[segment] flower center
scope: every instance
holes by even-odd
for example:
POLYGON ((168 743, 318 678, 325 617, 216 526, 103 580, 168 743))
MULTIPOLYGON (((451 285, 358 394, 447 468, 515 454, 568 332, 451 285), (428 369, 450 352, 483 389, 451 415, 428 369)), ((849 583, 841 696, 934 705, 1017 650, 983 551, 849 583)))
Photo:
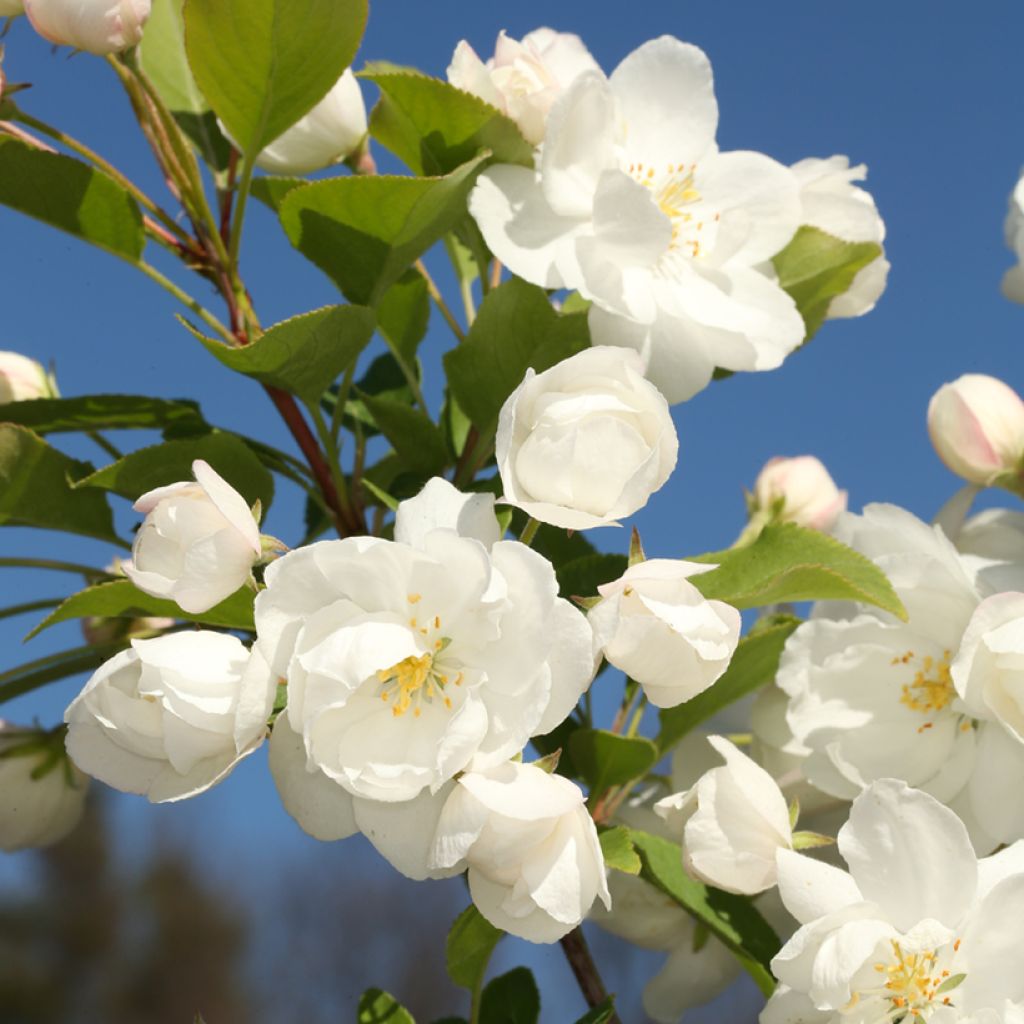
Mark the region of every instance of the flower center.
MULTIPOLYGON (((901 688, 900 703, 912 710, 926 715, 943 710, 950 705, 957 695, 951 676, 950 667, 951 651, 945 650, 941 659, 937 660, 929 655, 917 658, 912 650, 892 659, 892 665, 908 665, 916 660, 921 664, 910 683, 903 684, 901 688)), ((918 729, 919 733, 932 726, 933 722, 927 722, 918 729)))
POLYGON ((699 207, 703 197, 693 182, 697 164, 669 164, 666 170, 659 172, 656 168, 640 163, 630 165, 629 174, 639 183, 652 191, 652 197, 659 209, 671 222, 672 232, 670 247, 671 251, 682 251, 693 259, 701 258, 712 240, 704 233, 708 223, 717 223, 721 217, 719 213, 704 218, 699 207))
POLYGON ((941 966, 960 948, 959 940, 944 948, 917 953, 904 952, 899 942, 892 939, 892 959, 873 964, 881 983, 879 987, 860 991, 855 994, 847 1009, 870 997, 880 998, 884 1009, 880 1016, 873 1020, 872 1024, 900 1021, 910 1024, 926 1021, 940 1006, 953 1006, 951 993, 964 981, 965 974, 953 975, 947 967, 941 966))

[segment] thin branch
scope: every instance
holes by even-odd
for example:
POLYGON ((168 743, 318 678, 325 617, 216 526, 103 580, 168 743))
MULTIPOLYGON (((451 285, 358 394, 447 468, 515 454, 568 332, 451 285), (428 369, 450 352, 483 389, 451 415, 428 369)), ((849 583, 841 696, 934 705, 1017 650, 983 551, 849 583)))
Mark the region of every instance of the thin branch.
MULTIPOLYGON (((560 939, 561 946, 587 1004, 591 1009, 600 1006, 608 1000, 608 993, 603 983, 580 926, 578 926, 560 939)), ((614 1010, 608 1020, 608 1024, 622 1024, 614 1010)))
POLYGON ((453 333, 460 343, 464 342, 466 338, 464 331, 447 305, 436 284, 431 277, 422 260, 417 260, 414 266, 424 279, 427 285, 429 295, 448 324, 453 333))

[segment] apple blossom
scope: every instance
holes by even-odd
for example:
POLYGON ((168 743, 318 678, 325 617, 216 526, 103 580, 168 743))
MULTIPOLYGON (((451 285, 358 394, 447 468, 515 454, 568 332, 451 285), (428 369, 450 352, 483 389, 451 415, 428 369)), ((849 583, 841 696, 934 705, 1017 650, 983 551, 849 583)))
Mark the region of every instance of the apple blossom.
POLYGON ((303 175, 332 165, 355 153, 363 143, 367 132, 366 110, 360 86, 351 69, 346 69, 327 95, 308 113, 262 150, 255 162, 263 170, 282 175, 303 175))
POLYGON ((312 778, 318 771, 355 796, 384 801, 409 801, 425 789, 435 792, 460 771, 485 770, 521 752, 531 735, 549 732, 568 715, 593 676, 592 633, 583 614, 559 596, 551 564, 521 543, 496 540, 492 496, 461 495, 439 477, 398 509, 394 542, 365 536, 322 542, 294 551, 269 565, 255 611, 257 633, 277 676, 288 679, 287 716, 293 730, 302 735, 312 778))
POLYGON ((793 300, 779 287, 766 263, 788 243, 800 224, 799 184, 792 171, 766 156, 750 152, 719 153, 715 140, 718 114, 709 61, 700 49, 667 36, 646 43, 624 59, 609 79, 595 70, 578 75, 552 108, 536 170, 512 165, 492 166, 481 175, 470 197, 470 210, 493 253, 517 275, 545 288, 574 288, 593 303, 588 316, 594 344, 633 347, 644 354, 649 377, 672 403, 687 399, 708 384, 716 366, 737 370, 775 369, 804 338, 806 328, 793 300))
POLYGON ((205 462, 197 459, 192 466, 196 482, 179 482, 145 493, 133 507, 147 516, 138 531, 133 546, 131 563, 124 566, 127 577, 143 592, 174 601, 191 614, 202 613, 230 596, 250 579, 252 566, 261 556, 260 534, 255 518, 241 495, 205 462))
POLYGON ((276 687, 264 657, 255 648, 251 655, 235 637, 208 631, 196 631, 131 642, 131 648, 114 656, 100 667, 65 712, 67 753, 81 770, 118 790, 146 795, 152 803, 174 801, 199 794, 224 778, 242 758, 255 751, 265 736, 276 687))
POLYGON ((104 55, 128 49, 139 43, 151 10, 151 0, 24 0, 25 11, 34 29, 47 40, 58 45, 66 45, 98 55, 104 55))
POLYGON ((952 538, 964 561, 993 592, 1009 590, 1024 591, 1024 512, 1002 508, 990 508, 975 514, 961 524, 952 538))
POLYGON ((569 529, 583 529, 611 524, 640 510, 669 477, 677 461, 678 439, 665 399, 645 377, 639 355, 608 345, 584 350, 537 375, 532 368, 501 409, 494 447, 506 502, 521 508, 535 519, 569 529))
POLYGON ((840 514, 846 509, 847 493, 838 489, 824 465, 814 456, 805 455, 796 457, 776 457, 769 460, 758 475, 753 492, 752 513, 755 518, 759 512, 764 516, 826 532, 831 530, 840 514))
POLYGON ((43 366, 34 360, 15 352, 7 351, 0 351, 0 405, 13 402, 44 398, 55 397, 55 390, 52 379, 43 366))
POLYGON ((683 831, 683 858, 689 874, 724 891, 751 895, 762 892, 776 884, 775 854, 780 849, 791 849, 794 843, 787 801, 770 775, 726 739, 711 735, 707 741, 725 760, 725 765, 706 772, 690 790, 663 798, 654 809, 668 820, 685 820, 683 831))
POLYGON ((447 71, 448 80, 453 85, 486 101, 516 122, 525 138, 535 146, 543 141, 548 112, 558 96, 584 71, 601 71, 579 36, 542 27, 529 33, 520 41, 510 38, 503 29, 497 39, 494 56, 485 63, 464 39, 458 43, 447 71))
POLYGON ((848 822, 839 833, 839 849, 849 868, 849 873, 785 849, 778 854, 779 891, 786 906, 802 925, 772 961, 772 970, 782 983, 761 1017, 762 1022, 848 1020, 869 1023, 903 1019, 934 1022, 1010 1020, 995 1013, 1024 998, 1015 936, 1024 908, 1024 848, 1020 844, 978 862, 963 823, 938 801, 895 780, 879 780, 854 801, 848 822))
POLYGON ((64 838, 81 820, 89 780, 62 756, 62 750, 55 759, 51 748, 53 734, 47 736, 36 730, 22 729, 0 719, 0 850, 7 852, 53 844, 64 838))
POLYGON ((601 601, 588 612, 597 648, 610 663, 638 682, 651 704, 661 708, 675 707, 707 689, 725 672, 738 643, 741 626, 740 612, 722 601, 707 601, 688 578, 715 566, 664 559, 650 559, 631 566, 618 580, 599 586, 601 601))
POLYGON ((1022 174, 1009 197, 1007 214, 1004 226, 1005 243, 1013 253, 1018 262, 1006 272, 1002 280, 1002 291, 1005 297, 1015 302, 1024 303, 1024 174, 1022 174))
POLYGON ((438 869, 452 868, 466 861, 471 898, 485 918, 497 927, 533 942, 555 942, 579 924, 597 898, 610 907, 603 857, 595 826, 586 808, 584 794, 572 781, 528 764, 508 762, 481 772, 470 772, 460 776, 441 813, 430 862, 438 869))
POLYGON ((966 374, 939 389, 931 399, 928 409, 928 431, 937 453, 950 470, 972 483, 985 486, 1000 482, 1001 477, 1013 478, 1019 486, 1024 467, 1024 402, 1012 388, 996 378, 980 374, 966 374))
MULTIPOLYGON (((800 161, 791 167, 801 187, 802 223, 825 232, 846 242, 883 244, 885 236, 885 225, 870 194, 853 183, 866 179, 867 170, 864 164, 851 167, 847 156, 833 156, 827 159, 809 158, 800 161)), ((858 272, 847 291, 832 300, 828 308, 827 319, 861 316, 873 309, 885 288, 890 265, 883 253, 858 272)))

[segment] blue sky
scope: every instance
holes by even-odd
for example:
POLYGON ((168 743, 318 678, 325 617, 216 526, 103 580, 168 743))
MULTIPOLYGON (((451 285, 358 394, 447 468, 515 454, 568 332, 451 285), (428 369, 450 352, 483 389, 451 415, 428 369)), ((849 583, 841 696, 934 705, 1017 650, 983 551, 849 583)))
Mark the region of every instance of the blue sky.
MULTIPOLYGON (((957 486, 929 447, 925 426, 926 401, 939 385, 965 372, 992 372, 1020 389, 1024 383, 1024 310, 1000 297, 999 279, 1012 260, 1001 239, 1006 199, 1024 159, 1024 96, 1019 85, 1019 51, 1024 9, 1015 4, 962 5, 872 0, 855 5, 778 2, 598 4, 567 0, 556 5, 524 0, 514 5, 377 0, 360 58, 410 63, 442 76, 455 42, 464 36, 485 56, 501 27, 517 36, 543 23, 580 33, 608 72, 638 43, 666 32, 704 47, 712 60, 721 112, 719 143, 723 149, 758 149, 786 162, 841 152, 870 167, 868 184, 888 225, 889 288, 875 312, 860 320, 832 323, 778 372, 733 377, 674 409, 681 444, 678 471, 637 520, 649 554, 681 555, 728 545, 743 525, 743 490, 772 455, 811 453, 821 457, 856 507, 872 500, 893 501, 929 518, 957 486)), ((197 398, 210 419, 288 448, 290 440, 263 394, 215 363, 173 321, 174 303, 124 265, 0 208, 0 346, 55 363, 64 394, 122 391, 197 398)), ((55 53, 20 22, 6 39, 8 79, 35 83, 22 106, 88 142, 158 196, 161 187, 109 69, 98 59, 55 53)), ((145 841, 155 821, 186 832, 203 831, 205 856, 220 863, 257 858, 265 866, 308 854, 310 843, 277 807, 260 755, 221 788, 186 806, 154 809, 127 797, 116 806, 126 851, 145 841)), ((293 253, 268 212, 254 204, 243 265, 261 317, 266 324, 339 299, 330 283, 293 253)), ((98 544, 19 530, 0 531, 0 554, 27 553, 105 563, 113 552, 98 544)), ((20 648, 25 620, 0 620, 0 661, 5 667, 80 642, 71 624, 20 648)), ((55 721, 78 685, 72 680, 3 710, 5 716, 55 721)), ((55 576, 43 580, 5 571, 0 592, 16 600, 54 596, 76 581, 55 576)), ((300 503, 282 486, 267 529, 295 541, 300 503)), ((451 340, 436 317, 425 353, 427 375, 435 374, 451 340)), ((607 548, 626 544, 626 534, 605 530, 597 540, 607 548)), ((0 863, 0 878, 17 876, 22 857, 0 863)), ((87 443, 68 448, 93 460, 102 456, 87 443)), ((369 856, 357 854, 360 870, 377 870, 369 856)), ((546 1020, 562 1020, 552 999, 546 1020)))

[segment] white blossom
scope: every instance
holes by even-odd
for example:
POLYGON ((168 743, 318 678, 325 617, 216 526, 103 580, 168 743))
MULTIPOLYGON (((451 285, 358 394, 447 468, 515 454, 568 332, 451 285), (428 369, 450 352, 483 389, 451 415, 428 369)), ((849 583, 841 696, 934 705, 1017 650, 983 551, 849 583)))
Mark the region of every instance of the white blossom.
POLYGON ((52 752, 41 742, 41 734, 36 730, 23 729, 0 719, 0 850, 11 852, 25 848, 46 846, 60 841, 76 826, 82 816, 89 779, 63 758, 56 764, 50 763, 52 752))
POLYGON ((572 530, 608 525, 639 510, 666 481, 676 465, 678 438, 665 399, 643 375, 642 361, 636 354, 607 345, 584 350, 539 374, 530 369, 521 385, 507 399, 500 412, 495 448, 506 502, 521 508, 535 519, 572 530))
POLYGON ((7 403, 44 398, 55 397, 55 391, 52 380, 46 370, 41 364, 17 352, 0 351, 0 406, 7 403))
POLYGON ((795 457, 776 457, 769 460, 760 472, 754 485, 752 514, 765 516, 826 532, 831 530, 840 514, 846 510, 847 491, 839 490, 824 465, 816 457, 807 455, 795 457))
POLYGON ((599 586, 601 601, 588 613, 597 648, 611 664, 638 682, 650 702, 659 708, 675 707, 707 689, 725 672, 738 643, 741 624, 740 612, 722 601, 706 600, 688 578, 715 566, 664 559, 650 559, 631 566, 618 580, 599 586))
POLYGON ((470 772, 460 776, 440 815, 431 863, 442 870, 466 863, 471 897, 483 916, 497 927, 533 942, 554 942, 580 924, 596 898, 610 906, 602 851, 582 792, 572 781, 527 764, 508 762, 481 772, 470 772))
POLYGON ((224 778, 241 759, 254 751, 263 741, 276 687, 267 664, 257 648, 251 653, 233 636, 207 631, 177 633, 149 640, 132 640, 131 648, 116 655, 100 667, 65 712, 67 753, 82 771, 121 791, 146 795, 152 803, 174 801, 199 794, 224 778))
POLYGON ((125 574, 142 592, 174 601, 188 613, 200 614, 230 596, 249 580, 252 567, 261 555, 260 533, 253 515, 242 496, 201 459, 193 463, 194 482, 180 482, 152 490, 138 499, 133 508, 147 516, 138 531, 133 546, 131 563, 125 566, 125 574))
POLYGON ((955 531, 952 538, 964 561, 988 587, 991 592, 1011 590, 1024 591, 1024 512, 1003 508, 988 508, 968 518, 955 531))
POLYGON ((144 26, 150 15, 151 0, 24 0, 25 12, 36 31, 53 44, 70 46, 98 55, 110 54, 133 47, 141 40, 144 26))
POLYGON ((633 347, 645 355, 647 374, 671 402, 684 401, 707 385, 716 366, 740 371, 776 368, 805 337, 804 323, 792 299, 778 286, 767 262, 786 245, 800 225, 799 185, 793 172, 766 156, 751 152, 719 152, 715 142, 718 114, 709 61, 700 49, 666 36, 647 43, 625 58, 609 79, 596 71, 580 73, 553 106, 535 170, 506 164, 491 167, 481 175, 470 198, 470 209, 492 251, 512 272, 541 287, 575 289, 593 302, 589 315, 594 344, 633 347))
POLYGON ((535 146, 543 140, 547 118, 553 103, 578 75, 586 71, 600 71, 599 67, 579 37, 543 27, 530 32, 519 42, 501 31, 496 43, 494 56, 484 63, 465 39, 458 43, 447 71, 448 80, 453 85, 486 101, 516 122, 525 138, 535 146))
POLYGON ((558 596, 553 568, 544 558, 518 542, 496 541, 492 496, 461 495, 439 477, 399 508, 394 541, 363 537, 317 543, 288 554, 267 567, 266 588, 256 599, 256 629, 277 676, 288 680, 287 720, 303 739, 311 779, 324 776, 353 795, 383 801, 408 801, 426 789, 433 793, 460 771, 487 769, 519 753, 532 735, 549 732, 568 715, 593 676, 592 634, 583 614, 558 596), (475 537, 457 533, 481 529, 475 537))
MULTIPOLYGON (((853 183, 866 179, 867 170, 864 164, 851 167, 848 157, 836 155, 827 159, 807 158, 793 165, 792 169, 801 187, 802 223, 825 232, 846 242, 883 244, 885 236, 885 225, 870 194, 853 183)), ((885 288, 890 267, 883 253, 857 273, 847 291, 831 300, 827 315, 829 319, 861 316, 873 309, 885 288)))

